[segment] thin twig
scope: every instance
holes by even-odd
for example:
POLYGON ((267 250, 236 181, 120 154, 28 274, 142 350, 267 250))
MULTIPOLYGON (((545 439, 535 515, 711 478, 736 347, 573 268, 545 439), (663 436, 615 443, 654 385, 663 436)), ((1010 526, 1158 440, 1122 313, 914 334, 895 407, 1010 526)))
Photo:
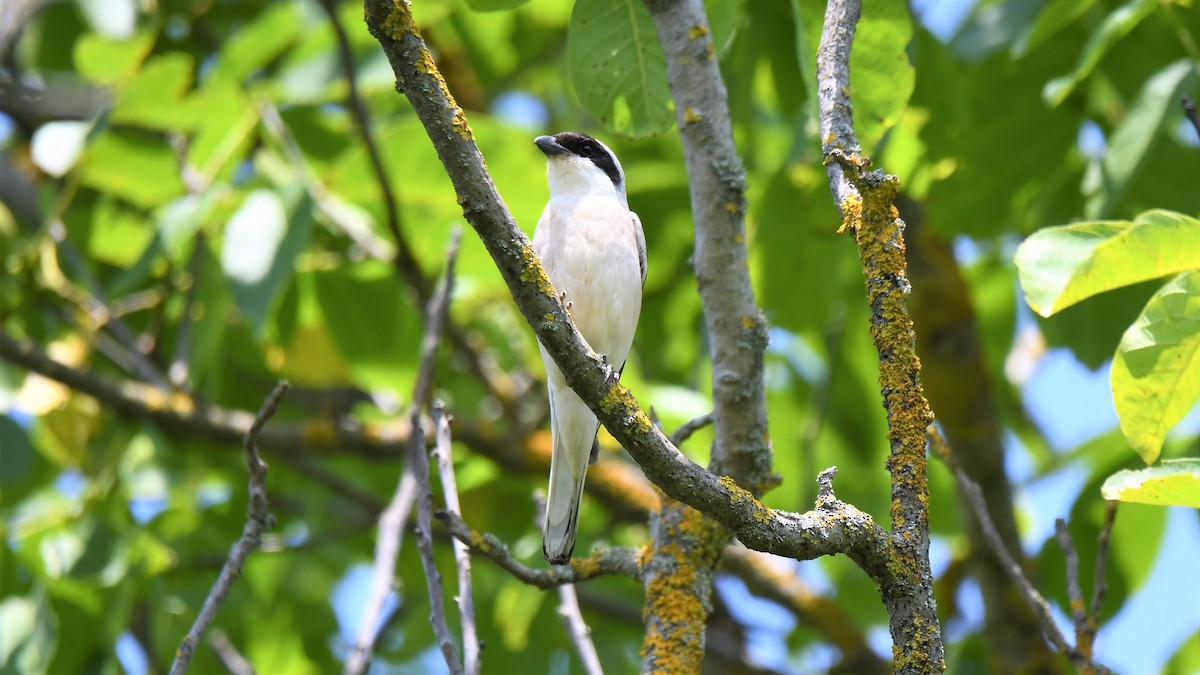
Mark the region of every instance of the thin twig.
POLYGON ((1081 644, 1083 635, 1086 630, 1087 614, 1079 579, 1079 557, 1065 520, 1059 517, 1055 522, 1056 540, 1064 556, 1068 598, 1074 625, 1077 645, 1081 644))
POLYGON ((255 444, 258 433, 275 413, 289 386, 286 381, 281 381, 267 398, 253 423, 247 431, 243 441, 246 452, 250 475, 248 486, 249 502, 246 522, 241 536, 233 546, 216 582, 206 599, 193 625, 181 643, 170 671, 171 675, 181 675, 186 672, 195 648, 212 622, 234 583, 241 575, 245 560, 261 543, 263 532, 274 523, 269 510, 265 488, 267 465, 261 460, 255 444))
POLYGON ((1103 602, 1107 592, 1106 569, 1112 531, 1115 523, 1115 519, 1120 502, 1114 500, 1106 503, 1104 519, 1098 539, 1093 584, 1093 592, 1089 609, 1087 613, 1087 628, 1080 640, 1079 650, 1091 659, 1095 637, 1098 631, 1103 602))
POLYGON ((713 413, 710 412, 689 421, 684 424, 675 431, 670 437, 671 443, 677 447, 681 446, 688 439, 696 432, 713 423, 713 413))
MULTIPOLYGON (((468 675, 477 675, 480 671, 480 646, 476 628, 469 549, 464 543, 456 539, 452 539, 453 550, 458 574, 458 592, 456 600, 459 609, 464 653, 464 672, 468 675)), ((447 512, 461 517, 461 510, 453 465, 450 420, 445 411, 445 404, 440 400, 436 400, 431 408, 435 433, 435 458, 443 489, 443 495, 447 512)))
POLYGON ((432 492, 429 479, 429 461, 421 428, 421 408, 432 386, 435 359, 454 280, 454 265, 461 234, 460 228, 456 227, 452 231, 445 276, 437 291, 428 306, 426 314, 426 327, 423 338, 421 364, 411 409, 413 438, 422 437, 420 442, 414 440, 410 445, 409 463, 417 481, 417 500, 416 541, 431 603, 431 623, 451 675, 461 675, 463 666, 451 637, 445 613, 441 576, 437 568, 432 545, 432 492))
POLYGON ((1007 549, 989 514, 981 489, 965 474, 942 437, 934 428, 930 426, 927 436, 932 453, 943 461, 954 475, 965 498, 979 525, 986 542, 1032 611, 1044 635, 1061 655, 1065 656, 1077 667, 1082 669, 1089 668, 1099 673, 1109 673, 1109 669, 1093 662, 1071 646, 1055 622, 1048 603, 1032 584, 1007 549))
POLYGON ((639 549, 620 547, 596 550, 587 558, 573 558, 568 565, 554 566, 545 570, 535 570, 518 561, 503 542, 495 535, 475 531, 458 516, 444 512, 439 512, 434 515, 445 526, 452 536, 468 545, 471 550, 487 558, 522 582, 543 589, 548 589, 564 584, 575 583, 602 576, 622 575, 640 581, 638 562, 639 549))
MULTIPOLYGON (((371 660, 377 633, 376 628, 384 602, 392 590, 395 567, 401 544, 403 529, 410 510, 421 494, 421 475, 425 474, 426 492, 428 479, 428 460, 425 454, 424 434, 421 423, 421 408, 431 388, 434 358, 442 323, 446 313, 453 276, 453 266, 460 238, 457 226, 451 234, 445 278, 438 291, 428 305, 421 351, 421 359, 410 406, 411 427, 408 442, 408 460, 390 504, 380 519, 371 590, 355 642, 347 657, 343 671, 344 675, 359 675, 365 671, 371 660)), ((418 532, 418 544, 422 541, 418 532)))
POLYGON ((1196 102, 1190 96, 1183 96, 1181 101, 1185 115, 1192 124, 1196 131, 1198 136, 1200 136, 1200 113, 1198 113, 1196 102))
POLYGON ((255 675, 256 672, 252 665, 236 648, 222 629, 214 629, 209 635, 208 643, 221 663, 231 675, 255 675))
POLYGON ((432 290, 429 280, 425 277, 402 232, 402 223, 396 197, 384 166, 379 148, 372 134, 368 109, 359 91, 353 52, 347 35, 337 16, 337 3, 333 0, 321 0, 320 4, 327 14, 336 38, 340 63, 347 86, 347 105, 361 137, 379 188, 385 213, 385 223, 392 236, 396 251, 392 261, 397 271, 416 291, 422 302, 426 302, 432 290))
POLYGON ((584 671, 587 675, 604 675, 596 649, 591 637, 591 631, 583 619, 573 584, 563 584, 558 587, 560 602, 557 612, 560 618, 564 623, 573 645, 581 660, 584 671))
POLYGON ((84 292, 83 299, 93 328, 105 328, 128 353, 132 370, 137 377, 166 391, 171 390, 167 380, 141 349, 129 326, 111 311, 102 295, 101 286, 87 265, 83 256, 68 238, 65 224, 61 220, 50 223, 49 231, 51 238, 56 244, 61 255, 73 273, 80 278, 84 292))

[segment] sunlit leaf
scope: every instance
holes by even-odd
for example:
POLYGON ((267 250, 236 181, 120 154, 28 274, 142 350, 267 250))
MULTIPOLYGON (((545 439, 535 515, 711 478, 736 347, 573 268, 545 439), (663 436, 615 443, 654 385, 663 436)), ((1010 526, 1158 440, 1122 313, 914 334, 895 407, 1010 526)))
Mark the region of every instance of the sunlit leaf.
POLYGON ((270 3, 251 23, 244 26, 222 41, 221 51, 216 63, 208 77, 212 80, 238 82, 274 59, 295 40, 302 25, 302 19, 299 5, 288 2, 270 3))
POLYGON ((514 651, 522 651, 528 644, 530 626, 538 612, 546 595, 535 588, 514 579, 508 579, 502 585, 496 598, 495 611, 495 622, 507 649, 514 651))
POLYGON ((95 34, 84 35, 74 44, 74 63, 79 74, 96 84, 109 85, 123 82, 134 74, 155 43, 156 36, 154 32, 144 30, 128 40, 116 40, 95 34))
POLYGON ((1155 210, 1141 214, 1133 222, 1119 221, 1090 222, 1042 229, 1031 236, 1018 248, 1015 259, 1029 306, 1043 316, 1049 316, 1084 299, 1109 290, 1189 270, 1200 269, 1200 220, 1168 211, 1155 210))
POLYGON ((908 60, 907 48, 912 36, 912 25, 908 10, 903 4, 888 0, 867 0, 863 3, 862 16, 856 32, 849 65, 854 124, 859 141, 865 152, 871 154, 888 129, 895 125, 907 105, 915 84, 915 72, 908 60))
POLYGON ((191 85, 193 64, 191 56, 181 53, 169 53, 150 59, 130 82, 122 87, 114 103, 110 119, 115 123, 127 123, 150 128, 168 130, 182 130, 190 126, 181 104, 191 85))
POLYGON ((82 179, 85 184, 126 200, 139 207, 150 208, 164 203, 184 192, 177 159, 168 144, 163 140, 139 134, 121 132, 111 129, 92 144, 83 163, 82 179))
POLYGON ((599 121, 614 132, 633 138, 660 133, 670 129, 675 120, 670 92, 666 77, 665 60, 652 18, 643 3, 636 0, 577 0, 571 16, 568 45, 568 63, 574 87, 582 102, 599 121))
POLYGON ((1200 509, 1200 459, 1180 459, 1176 460, 1164 460, 1161 465, 1133 471, 1123 470, 1109 477, 1102 486, 1102 493, 1105 499, 1126 502, 1165 506, 1182 506, 1200 509))
POLYGON ((1123 431, 1133 447, 1148 464, 1157 458, 1166 434, 1200 398, 1200 271, 1180 275, 1164 286, 1152 297, 1142 314, 1126 332, 1114 357, 1111 374, 1114 402, 1123 431))

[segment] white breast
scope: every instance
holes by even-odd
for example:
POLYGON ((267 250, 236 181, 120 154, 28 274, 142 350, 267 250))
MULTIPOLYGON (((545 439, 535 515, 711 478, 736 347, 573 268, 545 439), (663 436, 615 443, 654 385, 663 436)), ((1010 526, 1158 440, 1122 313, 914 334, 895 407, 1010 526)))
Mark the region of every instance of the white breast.
POLYGON ((554 287, 566 296, 572 318, 583 336, 595 352, 607 355, 609 363, 616 369, 623 364, 630 350, 641 307, 642 285, 635 217, 613 196, 588 195, 581 197, 558 197, 550 199, 535 232, 533 243, 554 287))

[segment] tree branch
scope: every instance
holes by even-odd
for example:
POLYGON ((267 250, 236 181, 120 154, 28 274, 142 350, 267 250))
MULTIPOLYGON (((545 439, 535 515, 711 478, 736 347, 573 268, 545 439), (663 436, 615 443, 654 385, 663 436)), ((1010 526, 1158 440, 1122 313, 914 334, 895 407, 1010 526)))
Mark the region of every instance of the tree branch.
POLYGON ((897 583, 881 582, 879 589, 888 614, 897 672, 941 672, 946 668, 929 561, 928 493, 925 451, 925 430, 934 418, 919 383, 920 363, 915 352, 915 337, 905 298, 910 288, 906 277, 902 221, 898 217, 894 204, 898 189, 898 180, 881 172, 862 173, 869 160, 863 157, 853 127, 849 74, 850 51, 861 10, 861 0, 829 0, 817 57, 818 103, 822 149, 833 196, 844 218, 843 228, 855 233, 871 312, 871 335, 879 356, 881 393, 887 414, 890 449, 888 469, 892 479, 891 524, 897 583))
POLYGON ((181 675, 187 671, 195 648, 212 622, 236 580, 241 576, 245 560, 261 544, 263 532, 273 525, 265 490, 267 466, 261 459, 256 448, 256 437, 266 423, 275 413, 289 386, 286 381, 281 381, 267 398, 244 437, 244 442, 250 474, 248 485, 249 500, 246 521, 242 534, 232 548, 216 582, 206 599, 194 623, 181 643, 170 671, 171 675, 181 675))
MULTIPOLYGON (((1059 653, 1068 658, 1076 667, 1093 672, 1109 673, 1108 669, 1092 662, 1071 645, 1056 624, 1047 602, 1028 579, 1007 549, 990 516, 981 490, 965 473, 940 435, 930 427, 929 440, 932 452, 950 468, 994 555, 999 558, 1013 583, 1019 590, 1037 619, 1043 633, 1059 653)), ((1078 592, 1077 572, 1078 564, 1077 557, 1074 562, 1076 581, 1072 597, 1078 592)), ((1068 576, 1073 565, 1068 561, 1068 576)))
MULTIPOLYGON (((344 675, 358 675, 365 672, 371 660, 377 633, 375 629, 386 597, 391 590, 405 522, 414 503, 418 506, 417 542, 425 565, 425 547, 432 558, 428 513, 432 511, 424 433, 421 423, 421 409, 432 387, 434 364, 439 338, 447 312, 453 281, 453 270, 460 239, 460 230, 456 227, 451 233, 444 278, 426 309, 419 365, 410 406, 410 435, 408 439, 408 460, 391 502, 380 520, 371 590, 356 640, 344 666, 344 675), (422 536, 422 518, 424 518, 424 536, 422 536)), ((441 629, 445 627, 444 609, 441 602, 440 583, 430 579, 429 591, 434 615, 441 616, 441 629)), ((452 673, 461 673, 462 668, 450 642, 446 657, 452 673)), ((436 574, 436 570, 430 561, 425 574, 436 574)), ((442 643, 444 653, 448 644, 442 643)))
MULTIPOLYGON (((456 600, 459 609, 464 653, 464 672, 468 675, 477 675, 480 671, 480 645, 476 629, 469 550, 465 543, 453 538, 452 542, 458 577, 458 593, 456 600)), ((447 512, 460 517, 461 512, 452 455, 451 432, 444 404, 441 400, 436 400, 432 408, 435 433, 435 458, 443 489, 443 497, 447 512)))
POLYGON ((465 216, 489 251, 519 309, 574 389, 656 485, 669 496, 690 505, 729 528, 748 547, 804 560, 831 553, 847 553, 876 580, 890 578, 887 536, 867 514, 837 500, 818 501, 819 509, 802 514, 770 510, 732 479, 715 475, 690 461, 654 427, 629 390, 610 376, 610 369, 589 347, 575 328, 526 237, 517 226, 493 185, 464 114, 444 85, 405 2, 365 0, 367 26, 381 44, 406 95, 424 126, 453 184, 465 216))
POLYGON ((591 638, 591 631, 584 621, 579 606, 574 587, 570 584, 563 584, 558 587, 560 602, 557 612, 567 630, 573 645, 581 660, 586 675, 604 675, 595 646, 591 638))

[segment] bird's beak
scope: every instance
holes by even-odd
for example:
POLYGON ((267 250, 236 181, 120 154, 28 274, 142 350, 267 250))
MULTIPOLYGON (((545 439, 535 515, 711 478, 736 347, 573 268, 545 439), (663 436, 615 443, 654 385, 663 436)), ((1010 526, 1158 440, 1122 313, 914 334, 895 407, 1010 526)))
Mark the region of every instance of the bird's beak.
POLYGON ((535 138, 534 142, 548 158, 558 155, 569 154, 570 151, 561 145, 551 136, 547 136, 543 135, 535 138))

